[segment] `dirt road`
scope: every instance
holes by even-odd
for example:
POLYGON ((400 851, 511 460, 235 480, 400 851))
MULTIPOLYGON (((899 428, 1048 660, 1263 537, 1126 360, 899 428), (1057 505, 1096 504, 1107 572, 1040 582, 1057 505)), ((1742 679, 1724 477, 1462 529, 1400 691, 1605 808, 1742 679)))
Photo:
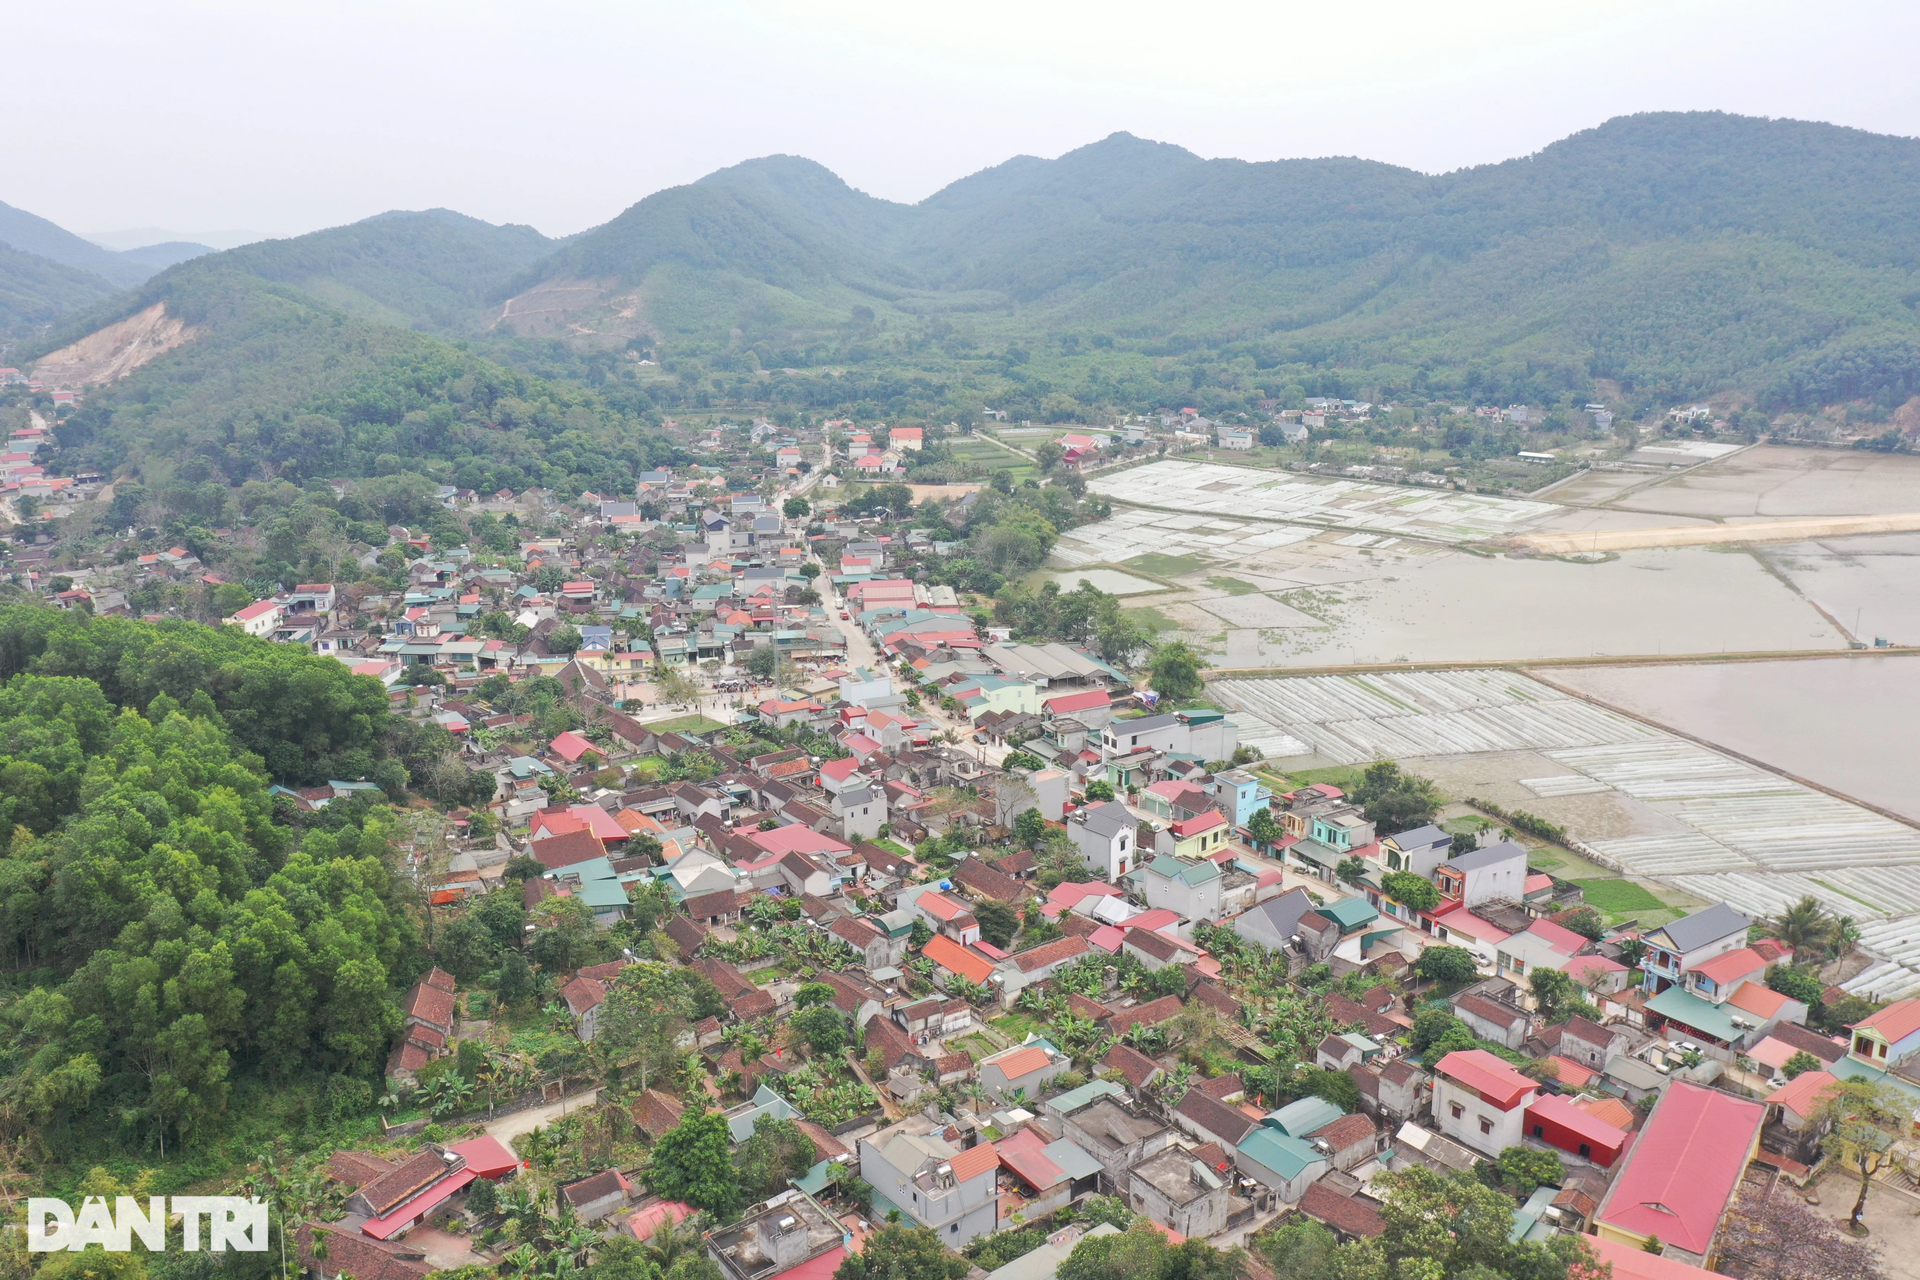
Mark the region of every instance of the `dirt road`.
POLYGON ((598 1094, 598 1089, 572 1095, 560 1101, 500 1116, 485 1126, 485 1132, 510 1147, 513 1138, 549 1124, 565 1115, 594 1105, 598 1094))
POLYGON ((1858 516, 1833 516, 1714 525, 1677 526, 1606 531, 1525 534, 1512 538, 1512 545, 1551 554, 1568 555, 1636 549, 1765 542, 1787 542, 1862 534, 1920 531, 1920 512, 1858 516))

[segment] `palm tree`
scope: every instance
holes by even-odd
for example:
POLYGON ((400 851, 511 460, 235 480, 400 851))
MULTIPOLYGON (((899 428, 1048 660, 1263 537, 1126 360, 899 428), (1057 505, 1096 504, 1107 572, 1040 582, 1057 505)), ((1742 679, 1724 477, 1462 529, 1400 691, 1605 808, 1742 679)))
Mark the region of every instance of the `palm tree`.
POLYGON ((1151 1054, 1159 1051, 1165 1047, 1166 1037, 1165 1033, 1161 1028, 1143 1023, 1137 1023, 1127 1029, 1123 1037, 1126 1043, 1144 1053, 1151 1054))
POLYGON ((1810 895, 1803 897, 1778 915, 1762 920, 1759 926, 1763 936, 1777 940, 1795 952, 1796 957, 1823 951, 1833 944, 1838 930, 1835 920, 1816 899, 1810 895))
POLYGON ((692 1252, 700 1245, 700 1233, 697 1214, 676 1224, 670 1217, 662 1220, 644 1243, 645 1255, 664 1275, 679 1258, 692 1252))

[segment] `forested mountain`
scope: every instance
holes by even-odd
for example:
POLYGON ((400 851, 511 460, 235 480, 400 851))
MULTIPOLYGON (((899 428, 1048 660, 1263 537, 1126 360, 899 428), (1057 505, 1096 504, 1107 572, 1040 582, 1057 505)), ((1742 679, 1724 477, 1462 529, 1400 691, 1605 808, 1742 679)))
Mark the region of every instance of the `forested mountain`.
POLYGON ((488 306, 505 283, 529 264, 551 252, 556 244, 529 226, 497 226, 444 209, 421 212, 389 212, 352 224, 285 240, 270 240, 244 246, 184 267, 178 274, 238 272, 297 287, 347 312, 386 323, 439 332, 473 332, 486 323, 488 306))
POLYGON ((269 282, 240 270, 217 269, 225 254, 164 273, 100 318, 116 318, 160 303, 198 336, 121 380, 96 389, 60 432, 62 462, 115 469, 170 487, 175 509, 193 509, 193 486, 238 484, 250 478, 308 479, 421 472, 481 491, 532 486, 630 488, 637 472, 673 461, 677 451, 650 427, 646 403, 528 375, 446 341, 347 313, 292 285, 269 282))
POLYGON ((1623 117, 1517 160, 1436 177, 1351 158, 1254 163, 1211 159, 1121 133, 1050 162, 1021 157, 958 182, 913 207, 855 193, 819 166, 787 156, 745 163, 647 199, 537 265, 521 283, 606 279, 601 310, 580 306, 582 324, 619 330, 618 310, 692 352, 766 341, 781 364, 825 335, 861 328, 864 306, 901 331, 1022 345, 1063 336, 1166 355, 1206 347, 1308 372, 1333 367, 1395 385, 1518 393, 1576 389, 1598 377, 1677 396, 1731 387, 1785 404, 1908 387, 1920 362, 1920 143, 1824 125, 1700 113, 1623 117))
MULTIPOLYGON (((1241 163, 1119 134, 1051 161, 1022 157, 970 176, 911 207, 863 195, 814 162, 784 155, 748 162, 644 199, 608 223, 564 242, 442 210, 384 215, 345 227, 193 258, 100 303, 14 355, 20 365, 160 303, 191 339, 92 396, 64 439, 90 466, 140 467, 150 480, 380 474, 408 468, 478 488, 529 483, 600 487, 664 458, 670 446, 645 428, 668 411, 723 405, 959 417, 992 403, 1021 417, 1057 417, 1185 403, 1230 410, 1262 395, 1346 394, 1559 402, 1606 392, 1644 406, 1720 393, 1774 410, 1871 396, 1893 405, 1920 387, 1920 142, 1816 124, 1701 113, 1622 117, 1518 160, 1437 176, 1352 158, 1241 163)), ((46 320, 104 287, 53 263, 0 256, 0 308, 46 320)))
POLYGON ((0 242, 17 250, 54 261, 79 271, 88 272, 121 287, 136 284, 152 275, 156 269, 124 254, 102 248, 32 213, 0 202, 0 242))
POLYGON ((172 265, 211 251, 204 246, 181 243, 157 244, 122 253, 102 248, 36 215, 0 202, 0 337, 21 334, 61 321, 172 265))
POLYGON ((117 287, 102 278, 32 253, 24 252, 0 242, 0 337, 27 332, 33 327, 49 325, 114 295, 117 287))

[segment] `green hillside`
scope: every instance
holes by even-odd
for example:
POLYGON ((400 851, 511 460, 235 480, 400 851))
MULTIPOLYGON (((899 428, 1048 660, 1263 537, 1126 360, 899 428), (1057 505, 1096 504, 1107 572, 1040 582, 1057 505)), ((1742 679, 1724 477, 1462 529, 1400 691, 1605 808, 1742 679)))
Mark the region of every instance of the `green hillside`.
MULTIPOLYGON (((476 488, 608 486, 671 451, 647 424, 684 411, 813 411, 960 419, 990 404, 1019 418, 1062 419, 1179 404, 1230 412, 1262 397, 1318 394, 1561 403, 1603 393, 1644 407, 1718 393, 1774 410, 1869 397, 1891 407, 1920 388, 1920 142, 1821 125, 1702 113, 1622 117, 1521 159, 1435 177, 1350 157, 1247 164, 1119 134, 1056 159, 1013 158, 908 207, 862 194, 814 162, 784 155, 748 162, 644 199, 607 224, 562 242, 440 210, 391 214, 307 236, 192 258, 16 349, 18 364, 159 300, 200 330, 195 340, 92 396, 65 438, 88 465, 126 467, 167 482, 417 472, 476 488)), ((44 260, 0 253, 0 322, 48 324, 106 287, 44 260)))
POLYGON ((530 227, 493 225, 444 209, 421 212, 394 212, 292 239, 264 241, 188 262, 175 273, 182 278, 200 273, 240 272, 296 287, 346 312, 385 323, 438 332, 474 330, 484 323, 484 310, 491 295, 514 274, 552 251, 556 244, 530 227))
POLYGON ((116 294, 116 287, 103 278, 0 243, 0 337, 25 336, 38 327, 47 326, 116 294))
POLYGON ((482 491, 542 485, 572 493, 588 486, 630 490, 636 472, 673 460, 676 450, 656 433, 640 407, 508 369, 462 346, 346 312, 296 287, 195 263, 165 273, 91 319, 103 322, 159 302, 200 331, 200 336, 121 381, 96 389, 60 432, 61 462, 121 470, 169 487, 177 506, 192 507, 194 486, 239 484, 249 479, 385 476, 412 473, 482 491))
MULTIPOLYGON (((960 181, 913 207, 858 194, 819 166, 787 156, 746 163, 645 200, 528 270, 514 287, 565 278, 613 279, 640 299, 651 331, 682 357, 756 349, 758 363, 883 365, 970 376, 943 361, 978 347, 1036 349, 1061 342, 1151 357, 1200 352, 1300 380, 1531 399, 1578 392, 1605 378, 1657 399, 1734 389, 1779 404, 1906 392, 1920 382, 1920 143, 1824 125, 1700 113, 1623 117, 1522 159, 1435 177, 1363 160, 1213 161, 1122 133, 1049 162, 1022 157, 960 181)), ((1099 395, 1077 360, 1071 390, 1099 395)))

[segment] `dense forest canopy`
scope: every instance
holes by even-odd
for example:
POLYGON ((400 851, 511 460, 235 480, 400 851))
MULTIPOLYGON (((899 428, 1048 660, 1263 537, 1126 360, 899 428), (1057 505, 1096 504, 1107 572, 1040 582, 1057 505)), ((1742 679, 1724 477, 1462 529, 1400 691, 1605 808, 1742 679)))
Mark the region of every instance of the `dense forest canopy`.
POLYGON ((176 705, 203 708, 221 718, 224 735, 237 747, 258 756, 270 780, 301 786, 332 778, 354 779, 372 776, 389 754, 390 723, 385 693, 377 680, 353 675, 342 663, 299 647, 258 640, 230 627, 211 628, 188 622, 148 623, 26 606, 0 608, 0 681, 23 675, 73 677, 97 689, 107 705, 143 711, 163 694, 176 705))
POLYGON ((383 755, 384 698, 336 662, 220 629, 101 620, 24 607, 0 610, 0 961, 10 989, 0 1011, 0 1136, 27 1136, 51 1151, 63 1141, 113 1140, 159 1151, 218 1132, 237 1081, 337 1077, 362 1103, 399 1018, 391 990, 414 972, 420 950, 402 886, 390 871, 392 821, 376 808, 300 831, 277 821, 268 783, 285 771, 307 776, 383 755))

